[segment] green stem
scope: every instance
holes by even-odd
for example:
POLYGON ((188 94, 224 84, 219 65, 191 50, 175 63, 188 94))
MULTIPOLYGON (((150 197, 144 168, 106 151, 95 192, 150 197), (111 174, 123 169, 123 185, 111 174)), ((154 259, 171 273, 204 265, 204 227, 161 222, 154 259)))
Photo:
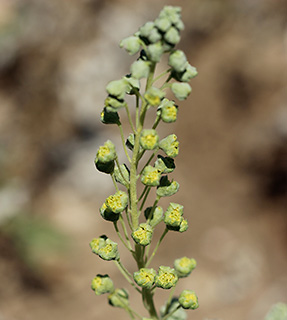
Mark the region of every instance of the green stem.
POLYGON ((117 192, 118 191, 119 191, 116 181, 114 175, 114 173, 112 173, 111 176, 114 186, 117 192))
POLYGON ((115 160, 120 173, 125 183, 125 186, 128 190, 129 188, 129 183, 124 176, 124 175, 121 169, 118 159, 118 158, 117 156, 115 160))
POLYGON ((120 133, 123 147, 125 154, 129 162, 131 162, 131 159, 127 151, 126 144, 125 145, 125 140, 122 126, 120 123, 118 126, 120 130, 120 133))
POLYGON ((175 309, 171 312, 164 316, 161 320, 165 320, 172 316, 175 312, 181 308, 181 307, 179 304, 176 309, 175 309))
POLYGON ((153 298, 153 294, 151 290, 149 289, 144 289, 143 287, 142 297, 143 295, 143 301, 144 305, 149 312, 151 318, 154 319, 158 319, 158 317, 154 304, 153 298))
POLYGON ((143 200, 142 201, 140 208, 140 212, 143 208, 149 193, 151 189, 151 187, 148 187, 148 189, 145 195, 143 200))
POLYGON ((148 267, 156 253, 158 249, 160 244, 164 238, 167 233, 168 233, 168 229, 166 227, 161 237, 156 245, 155 249, 154 250, 146 264, 146 267, 148 267))
POLYGON ((124 240, 118 228, 116 220, 113 224, 114 224, 114 227, 117 234, 121 241, 124 245, 129 251, 133 251, 132 250, 130 243, 125 241, 124 240))
POLYGON ((154 79, 152 83, 154 84, 155 82, 167 74, 172 70, 170 69, 167 70, 159 75, 154 79))
POLYGON ((136 133, 133 123, 131 117, 128 105, 126 103, 125 107, 127 114, 129 122, 133 132, 136 133))
POLYGON ((135 284, 132 280, 132 276, 128 271, 122 264, 120 261, 121 260, 117 260, 116 262, 115 260, 115 263, 118 268, 122 274, 125 278, 130 284, 132 286, 140 293, 142 293, 141 291, 135 284))
POLYGON ((125 223, 123 218, 121 214, 119 218, 119 219, 121 223, 124 233, 125 237, 127 241, 128 246, 130 251, 132 251, 132 247, 131 246, 129 237, 127 231, 125 223))

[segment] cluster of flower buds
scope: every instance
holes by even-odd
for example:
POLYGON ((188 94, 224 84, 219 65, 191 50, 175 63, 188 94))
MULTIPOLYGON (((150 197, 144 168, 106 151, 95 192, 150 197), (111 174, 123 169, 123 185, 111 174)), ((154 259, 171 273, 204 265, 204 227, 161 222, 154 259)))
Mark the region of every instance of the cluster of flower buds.
MULTIPOLYGON (((132 318, 139 317, 144 320, 158 319, 152 300, 155 288, 170 289, 175 287, 179 279, 187 277, 196 267, 196 260, 185 257, 174 260, 174 268, 161 265, 157 271, 148 267, 162 240, 169 230, 184 232, 188 227, 187 221, 183 216, 183 206, 172 201, 165 211, 157 204, 161 198, 174 195, 179 189, 179 183, 170 177, 175 168, 175 158, 179 153, 179 142, 175 134, 170 134, 161 139, 156 129, 159 122, 170 123, 176 122, 179 109, 175 101, 168 99, 166 89, 169 87, 177 100, 185 100, 192 90, 188 82, 197 75, 197 70, 189 62, 183 51, 174 48, 180 40, 180 32, 184 27, 181 17, 181 7, 165 6, 156 19, 145 24, 134 34, 122 40, 119 45, 131 55, 139 54, 136 61, 131 64, 128 74, 119 79, 111 81, 106 86, 107 95, 100 117, 102 124, 116 124, 119 128, 122 142, 128 165, 120 163, 114 143, 109 140, 99 147, 95 159, 96 168, 101 172, 110 174, 116 189, 115 193, 107 197, 99 210, 102 218, 113 223, 119 238, 135 259, 139 270, 132 274, 121 262, 117 243, 104 236, 91 240, 90 245, 93 253, 106 261, 115 260, 116 264, 130 284, 142 293, 145 306, 149 312, 150 318, 141 317, 129 306, 129 293, 124 289, 115 289, 112 281, 108 275, 97 275, 92 281, 92 288, 97 296, 109 292, 108 301, 113 306, 125 309, 132 318), (165 229, 153 252, 149 252, 150 246, 155 229, 161 222, 165 229), (156 75, 156 66, 165 52, 168 56, 168 69, 160 75, 156 75), (127 119, 133 132, 126 138, 119 114, 123 111, 127 113, 127 119), (153 109, 156 116, 153 126, 149 129, 144 128, 146 113, 153 109), (130 112, 127 95, 133 95, 136 105, 135 112, 130 112), (146 207, 147 199, 152 189, 156 199, 152 206, 146 207), (151 153, 144 167, 139 165, 141 159, 145 159, 146 153, 151 153), (166 76, 165 82, 158 88, 156 82, 166 76), (142 222, 141 213, 145 215, 146 221, 142 222), (143 192, 139 197, 139 184, 143 192), (125 192, 119 189, 125 187, 125 192), (118 219, 121 225, 118 229, 118 219), (144 84, 145 89, 140 87, 144 84)), ((195 309, 199 306, 196 294, 190 290, 184 290, 178 298, 170 299, 164 308, 160 312, 161 318, 172 320, 186 320, 185 309, 195 309)))

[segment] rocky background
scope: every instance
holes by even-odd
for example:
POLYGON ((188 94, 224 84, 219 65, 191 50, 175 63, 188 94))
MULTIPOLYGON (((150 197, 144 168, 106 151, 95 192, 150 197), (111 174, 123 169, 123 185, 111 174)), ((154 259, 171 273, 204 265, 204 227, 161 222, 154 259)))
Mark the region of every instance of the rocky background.
MULTIPOLYGON (((200 309, 189 312, 189 319, 261 320, 274 302, 287 300, 287 0, 180 0, 174 1, 83 0, 0 0, 0 284, 0 320, 64 319, 85 320, 112 318, 126 319, 125 312, 108 307, 105 296, 96 297, 90 289, 90 281, 98 273, 109 273, 117 286, 126 285, 113 264, 102 261, 90 252, 88 242, 104 233, 114 236, 113 228, 99 217, 98 208, 106 197, 114 191, 109 177, 96 172, 93 162, 98 146, 109 138, 119 143, 117 131, 100 123, 99 116, 106 95, 105 88, 107 82, 126 74, 133 59, 117 46, 119 41, 134 32, 147 20, 153 20, 164 5, 178 5, 182 7, 185 26, 180 46, 186 53, 191 64, 197 67, 200 75, 192 81, 193 91, 187 102, 180 103, 179 118, 175 124, 162 126, 162 134, 176 132, 180 142, 180 154, 176 159, 177 169, 173 176, 181 185, 180 192, 173 197, 174 201, 184 204, 190 227, 185 234, 170 234, 163 243, 154 262, 156 267, 160 264, 172 265, 174 259, 186 255, 197 259, 198 266, 191 276, 179 284, 179 290, 185 288, 195 289, 199 297, 200 309)), ((160 290, 156 297, 159 305, 166 299, 168 293, 160 290)), ((132 303, 140 305, 139 297, 131 297, 132 303)), ((125 264, 132 269, 135 265, 130 261, 125 264)), ((128 257, 122 249, 123 260, 128 257)))

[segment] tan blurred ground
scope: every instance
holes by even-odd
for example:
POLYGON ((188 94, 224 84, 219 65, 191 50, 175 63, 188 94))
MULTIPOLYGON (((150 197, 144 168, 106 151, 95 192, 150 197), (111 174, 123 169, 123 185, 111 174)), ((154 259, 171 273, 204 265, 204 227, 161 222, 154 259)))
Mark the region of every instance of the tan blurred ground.
MULTIPOLYGON (((89 288, 91 279, 98 273, 109 273, 119 287, 125 283, 112 263, 104 262, 90 252, 88 244, 93 238, 105 233, 116 239, 112 227, 99 217, 98 208, 113 189, 109 179, 94 169, 93 160, 98 146, 110 137, 119 144, 116 129, 101 124, 98 118, 105 98, 105 84, 126 74, 133 59, 118 47, 119 40, 137 30, 145 21, 154 19, 163 5, 172 4, 182 6, 185 26, 180 46, 186 53, 191 64, 197 67, 200 75, 192 81, 193 92, 187 102, 180 103, 179 118, 175 125, 162 125, 162 135, 172 132, 177 133, 180 143, 180 154, 176 159, 177 171, 172 175, 180 184, 180 191, 171 200, 183 204, 191 228, 184 234, 170 234, 163 243, 154 262, 155 266, 161 264, 172 265, 174 259, 185 255, 195 257, 199 265, 191 276, 179 284, 178 292, 187 287, 195 290, 199 297, 200 309, 189 313, 189 319, 261 320, 272 304, 278 301, 287 302, 287 98, 286 94, 287 72, 287 0, 230 0, 134 1, 68 0, 16 1, 1 0, 0 8, 0 226, 17 213, 44 218, 69 238, 69 245, 65 252, 45 254, 41 248, 36 266, 27 265, 21 256, 13 239, 0 230, 0 320, 62 319, 85 320, 109 318, 126 319, 125 312, 108 307, 105 296, 96 297, 89 288)), ((159 305, 167 297, 166 293, 155 295, 159 305)), ((128 256, 121 247, 123 262, 128 256)), ((135 267, 132 262, 125 262, 131 270, 135 267)), ((132 297, 132 303, 139 304, 137 297, 132 297)))

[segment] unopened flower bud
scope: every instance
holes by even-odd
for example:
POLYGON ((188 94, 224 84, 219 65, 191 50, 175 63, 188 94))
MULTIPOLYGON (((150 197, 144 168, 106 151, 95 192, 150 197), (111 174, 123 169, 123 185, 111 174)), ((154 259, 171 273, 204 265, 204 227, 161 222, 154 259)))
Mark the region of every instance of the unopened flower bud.
POLYGON ((198 299, 194 291, 190 290, 184 290, 180 295, 178 300, 181 306, 185 309, 195 309, 199 307, 198 300, 198 299))
POLYGON ((163 99, 163 100, 159 107, 158 108, 159 115, 161 116, 162 121, 168 123, 175 122, 177 118, 177 114, 178 108, 173 101, 171 101, 167 99, 163 99))
POLYGON ((149 104, 149 105, 154 106, 158 106, 161 102, 161 101, 164 97, 165 96, 165 92, 155 87, 150 87, 146 92, 144 95, 144 97, 149 104))
POLYGON ((164 38, 164 40, 169 43, 173 45, 177 44, 180 40, 180 36, 179 32, 176 28, 172 27, 165 33, 164 38))
POLYGON ((127 87, 127 84, 125 80, 123 79, 119 79, 121 80, 116 80, 109 82, 107 86, 106 85, 106 90, 110 95, 115 97, 119 99, 124 99, 127 87))
POLYGON ((178 100, 185 100, 188 96, 191 93, 192 89, 188 83, 172 83, 171 88, 171 89, 175 96, 178 100))
POLYGON ((171 23, 173 24, 177 22, 177 21, 181 19, 181 7, 175 6, 165 6, 161 11, 159 15, 159 18, 164 18, 164 17, 168 18, 171 23))
POLYGON ((170 66, 177 72, 181 72, 185 71, 187 64, 188 64, 187 59, 183 51, 179 50, 175 50, 170 54, 168 62, 169 66, 170 66))
POLYGON ((186 257, 181 257, 183 258, 177 259, 174 262, 174 267, 176 271, 179 278, 187 277, 195 268, 197 263, 195 259, 191 259, 186 257))
POLYGON ((96 162, 106 163, 111 161, 115 160, 117 156, 116 153, 115 145, 109 140, 107 140, 104 145, 99 147, 96 157, 96 162))
POLYGON ((183 206, 179 204, 175 203, 170 203, 170 204, 166 211, 164 215, 164 221, 167 226, 167 227, 178 228, 179 228, 181 223, 183 220, 183 206))
POLYGON ((138 228, 134 231, 133 230, 132 236, 133 240, 138 244, 145 246, 149 245, 151 241, 153 233, 153 229, 152 228, 149 224, 145 223, 141 223, 138 228))
POLYGON ((133 277, 135 281, 140 287, 148 289, 151 289, 153 285, 155 280, 156 272, 155 270, 151 268, 151 269, 146 268, 142 268, 138 271, 134 272, 133 277))
POLYGON ((160 181, 160 184, 157 189, 156 194, 160 197, 165 197, 174 195, 178 190, 179 188, 179 183, 175 181, 170 182, 167 177, 168 176, 163 176, 160 181))
POLYGON ((101 215, 105 220, 114 222, 118 220, 119 218, 119 213, 116 213, 111 210, 108 208, 107 207, 105 202, 101 207, 100 209, 100 213, 101 215))
POLYGON ((177 156, 179 152, 179 143, 175 134, 172 134, 163 139, 159 142, 159 148, 165 152, 168 157, 172 157, 173 158, 177 156))
POLYGON ((129 304, 129 297, 128 292, 124 289, 116 289, 115 291, 110 294, 108 298, 109 300, 109 304, 115 307, 124 308, 126 308, 129 304))
POLYGON ((173 172, 175 168, 175 164, 173 158, 169 157, 164 157, 160 155, 158 155, 154 165, 155 169, 156 168, 163 174, 167 174, 173 172))
POLYGON ((149 165, 144 168, 141 178, 141 182, 145 185, 150 186, 158 186, 160 183, 161 174, 159 170, 158 169, 153 167, 150 165, 149 165))
POLYGON ((101 113, 101 122, 105 124, 120 124, 120 119, 118 113, 115 111, 109 110, 106 106, 101 113))
POLYGON ((114 172, 115 180, 119 183, 127 187, 129 183, 130 177, 130 173, 128 167, 124 164, 120 165, 120 168, 119 168, 116 166, 114 170, 114 172))
POLYGON ((162 207, 158 206, 152 211, 153 207, 150 207, 146 208, 144 212, 145 218, 150 220, 149 224, 154 228, 155 226, 163 220, 163 211, 162 207))
POLYGON ((148 37, 154 28, 154 22, 149 21, 147 22, 141 27, 140 26, 139 32, 140 36, 145 38, 149 38, 148 37))
POLYGON ((114 287, 113 282, 108 275, 102 275, 98 274, 92 281, 91 286, 92 290, 94 290, 96 295, 99 295, 112 292, 114 291, 114 287))
POLYGON ((150 68, 150 62, 141 60, 137 60, 132 64, 130 69, 132 77, 136 79, 138 79, 147 78, 149 74, 150 68))
POLYGON ((164 266, 160 266, 159 269, 158 273, 155 278, 155 285, 158 287, 165 289, 169 289, 175 286, 178 280, 178 277, 174 269, 169 267, 164 266))
POLYGON ((164 49, 162 44, 160 41, 153 44, 148 45, 147 48, 146 52, 150 61, 157 62, 159 62, 164 51, 164 49))
POLYGON ((145 129, 141 132, 140 139, 140 144, 144 150, 151 150, 155 149, 158 145, 159 138, 157 133, 156 130, 152 129, 145 129))
POLYGON ((179 81, 185 82, 189 82, 192 78, 196 77, 198 73, 196 68, 192 66, 189 64, 187 64, 186 70, 184 72, 181 77, 181 80, 179 81))
POLYGON ((108 197, 105 202, 106 207, 110 210, 115 213, 119 213, 123 211, 124 211, 128 204, 128 194, 123 191, 117 191, 115 194, 108 197))
POLYGON ((161 18, 157 18, 154 22, 155 26, 162 32, 166 32, 171 26, 171 22, 167 17, 163 17, 161 18))
POLYGON ((120 43, 120 47, 125 49, 130 55, 133 55, 139 51, 141 47, 140 40, 138 37, 134 36, 129 36, 131 37, 124 38, 120 43))

